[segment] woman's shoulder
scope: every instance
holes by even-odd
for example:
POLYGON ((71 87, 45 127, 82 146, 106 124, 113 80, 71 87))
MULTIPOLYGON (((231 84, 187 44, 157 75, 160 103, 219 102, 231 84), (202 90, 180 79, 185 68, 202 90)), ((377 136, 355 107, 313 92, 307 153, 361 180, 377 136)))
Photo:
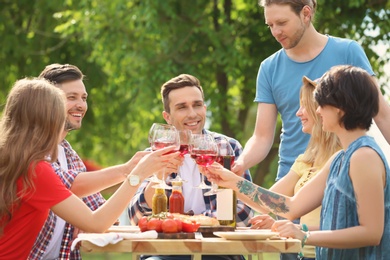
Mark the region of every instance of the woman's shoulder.
POLYGON ((38 161, 36 165, 36 170, 38 170, 36 171, 41 170, 45 171, 49 169, 52 171, 53 171, 53 169, 50 163, 46 161, 42 160, 43 161, 38 161))

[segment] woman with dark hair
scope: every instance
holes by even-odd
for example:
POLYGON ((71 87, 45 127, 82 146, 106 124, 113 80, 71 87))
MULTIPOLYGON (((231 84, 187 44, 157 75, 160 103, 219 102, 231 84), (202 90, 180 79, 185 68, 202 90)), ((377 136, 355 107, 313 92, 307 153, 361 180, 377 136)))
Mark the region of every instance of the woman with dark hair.
POLYGON ((9 94, 0 122, 0 259, 27 259, 34 242, 46 219, 50 210, 68 222, 87 232, 104 232, 114 223, 126 207, 138 188, 141 181, 164 166, 175 172, 181 160, 175 160, 179 152, 163 155, 174 150, 173 146, 150 153, 142 158, 113 196, 102 206, 94 211, 90 210, 81 199, 66 188, 49 163, 57 160, 57 146, 60 141, 65 124, 66 114, 65 96, 63 91, 52 86, 48 81, 41 79, 23 79, 16 82, 9 94))
POLYGON ((319 105, 317 112, 321 117, 323 130, 334 133, 339 137, 343 149, 331 157, 319 173, 292 197, 275 193, 244 180, 233 173, 215 164, 208 168, 207 177, 221 186, 232 188, 237 191, 239 198, 255 209, 265 207, 271 212, 291 220, 301 216, 321 205, 320 231, 303 231, 288 220, 275 222, 272 229, 284 237, 291 237, 301 239, 303 246, 307 244, 317 246, 316 259, 387 259, 390 252, 390 193, 389 179, 390 169, 383 153, 372 137, 366 135, 379 108, 379 93, 373 78, 364 70, 356 67, 343 65, 331 68, 320 80, 314 95, 319 105))

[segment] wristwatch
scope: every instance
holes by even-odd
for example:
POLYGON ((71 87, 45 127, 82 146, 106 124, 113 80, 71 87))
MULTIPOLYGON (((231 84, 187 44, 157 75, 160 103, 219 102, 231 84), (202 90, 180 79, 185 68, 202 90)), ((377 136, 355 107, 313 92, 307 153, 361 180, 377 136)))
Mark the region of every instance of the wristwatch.
POLYGON ((131 175, 131 174, 127 176, 127 178, 129 182, 130 185, 132 186, 136 186, 140 184, 140 179, 138 175, 131 175))

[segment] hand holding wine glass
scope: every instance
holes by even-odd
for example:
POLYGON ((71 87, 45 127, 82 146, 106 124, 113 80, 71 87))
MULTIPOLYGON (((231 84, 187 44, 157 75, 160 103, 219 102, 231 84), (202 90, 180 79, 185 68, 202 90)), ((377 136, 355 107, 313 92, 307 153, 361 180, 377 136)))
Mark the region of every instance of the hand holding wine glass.
POLYGON ((231 170, 232 165, 234 164, 235 156, 234 150, 231 145, 229 141, 226 137, 222 136, 219 136, 215 138, 215 143, 216 141, 219 151, 219 153, 216 161, 220 164, 225 168, 231 170))
MULTIPOLYGON (((161 124, 162 125, 155 126, 155 130, 154 128, 153 133, 150 140, 151 142, 151 147, 153 151, 155 151, 168 146, 175 146, 178 148, 171 152, 178 151, 180 147, 180 141, 179 136, 177 130, 173 126, 161 124)), ((171 187, 166 184, 165 181, 165 171, 163 168, 163 175, 162 179, 157 186, 158 188, 171 189, 171 187)))
MULTIPOLYGON (((215 160, 225 168, 230 170, 234 162, 235 154, 233 149, 230 144, 230 143, 226 137, 222 136, 216 136, 214 139, 218 148, 218 155, 215 160)), ((206 193, 204 194, 207 195, 212 195, 216 194, 219 190, 218 189, 218 185, 216 185, 213 181, 212 183, 212 189, 206 193)))
MULTIPOLYGON (((189 151, 189 146, 192 141, 192 132, 189 130, 179 130, 178 132, 180 140, 180 148, 179 150, 182 156, 184 157, 189 151)), ((175 178, 171 180, 171 182, 176 181, 186 182, 186 181, 182 179, 179 171, 179 169, 175 178)))
MULTIPOLYGON (((192 134, 192 142, 190 146, 190 150, 191 158, 193 158, 197 164, 204 167, 208 167, 210 165, 215 161, 218 154, 218 148, 212 136, 208 134, 192 134)), ((201 174, 201 183, 195 188, 206 189, 211 189, 211 186, 207 185, 204 180, 204 176, 201 174)))
MULTIPOLYGON (((150 145, 153 151, 152 144, 154 140, 154 136, 156 131, 162 129, 175 129, 174 127, 166 124, 157 123, 153 123, 149 131, 148 136, 148 140, 150 145)), ((148 181, 156 183, 160 183, 161 181, 157 176, 156 172, 155 174, 154 172, 153 175, 149 178, 147 179, 148 181)))

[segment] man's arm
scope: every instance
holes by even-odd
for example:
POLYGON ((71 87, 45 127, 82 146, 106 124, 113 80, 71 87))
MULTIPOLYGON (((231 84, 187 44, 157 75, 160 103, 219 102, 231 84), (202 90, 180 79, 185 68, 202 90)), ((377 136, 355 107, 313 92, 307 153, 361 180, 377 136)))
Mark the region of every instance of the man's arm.
POLYGON ((273 143, 276 125, 277 117, 277 107, 273 104, 259 103, 257 112, 256 123, 253 135, 248 141, 245 146, 243 152, 233 166, 231 170, 240 176, 245 170, 250 168, 259 163, 266 157, 270 150, 273 143))
POLYGON ((376 117, 374 118, 375 122, 380 130, 382 134, 388 143, 390 144, 390 107, 388 102, 386 101, 384 96, 382 95, 378 84, 378 90, 380 94, 379 99, 379 111, 376 117))

